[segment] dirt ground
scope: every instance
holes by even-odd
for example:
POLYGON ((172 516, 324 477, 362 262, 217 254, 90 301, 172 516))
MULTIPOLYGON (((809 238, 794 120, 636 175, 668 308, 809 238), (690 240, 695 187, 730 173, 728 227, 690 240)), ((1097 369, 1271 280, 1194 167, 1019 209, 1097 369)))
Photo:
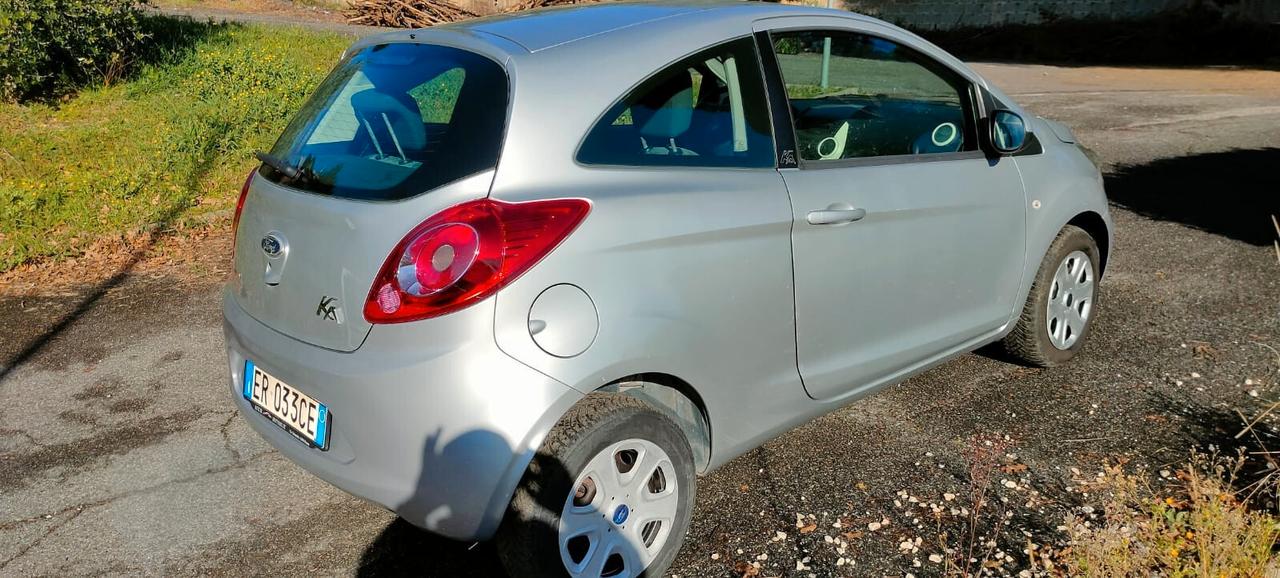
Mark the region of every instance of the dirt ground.
MULTIPOLYGON (((1081 358, 1052 370, 1026 369, 984 354, 970 354, 796 429, 701 479, 691 530, 672 573, 681 576, 741 576, 747 564, 758 563, 760 576, 936 575, 940 538, 966 513, 973 487, 965 456, 982 447, 999 449, 997 541, 1001 575, 1029 569, 1028 544, 1060 545, 1065 515, 1100 506, 1084 489, 1106 460, 1125 459, 1154 473, 1178 466, 1192 448, 1214 446, 1227 453, 1280 447, 1275 419, 1265 419, 1240 441, 1241 415, 1254 416, 1280 396, 1280 275, 1269 214, 1280 213, 1275 169, 1280 165, 1280 73, 1229 69, 1166 70, 979 64, 978 68, 1032 111, 1068 123, 1104 161, 1117 231, 1115 255, 1103 283, 1095 333, 1081 358)), ((226 234, 210 232, 199 242, 175 240, 123 273, 66 284, 52 271, 40 282, 12 278, 0 310, 0 575, 177 574, 243 575, 306 571, 324 574, 386 575, 408 571, 433 576, 487 576, 496 573, 491 547, 438 540, 310 476, 263 443, 235 413, 227 392, 217 281, 228 271, 226 234)))

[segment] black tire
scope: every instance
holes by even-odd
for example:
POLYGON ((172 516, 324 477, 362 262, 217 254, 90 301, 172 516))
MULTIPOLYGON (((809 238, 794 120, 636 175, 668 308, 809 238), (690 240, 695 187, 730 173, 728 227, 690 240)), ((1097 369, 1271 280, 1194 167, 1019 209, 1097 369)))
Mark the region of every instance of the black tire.
POLYGON ((498 556, 510 576, 568 576, 560 555, 559 538, 560 514, 578 476, 592 458, 612 444, 627 439, 638 438, 656 444, 666 452, 673 465, 678 490, 678 509, 668 538, 641 576, 662 576, 676 557, 687 529, 696 489, 692 452, 683 433, 672 420, 642 400, 621 394, 594 393, 588 396, 566 413, 546 437, 518 487, 495 539, 498 556))
POLYGON ((1042 367, 1050 367, 1070 360, 1083 348, 1098 313, 1101 254, 1097 244, 1089 233, 1073 225, 1067 225, 1059 233, 1048 249, 1037 273, 1023 309, 1015 327, 1003 340, 1003 346, 1008 355, 1027 365, 1042 367), (1070 347, 1060 350, 1049 338, 1047 309, 1054 275, 1062 261, 1073 251, 1082 251, 1087 255, 1092 266, 1094 283, 1091 310, 1081 333, 1070 347))

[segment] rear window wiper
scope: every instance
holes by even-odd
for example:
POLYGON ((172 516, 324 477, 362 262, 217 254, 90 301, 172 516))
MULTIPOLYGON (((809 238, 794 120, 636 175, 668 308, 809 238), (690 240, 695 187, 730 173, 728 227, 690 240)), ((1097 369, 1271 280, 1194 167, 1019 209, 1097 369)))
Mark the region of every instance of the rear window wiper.
POLYGON ((315 179, 313 174, 306 165, 295 166, 280 158, 262 151, 255 151, 255 157, 259 160, 282 174, 283 176, 291 181, 307 181, 314 182, 315 179))
POLYGON ((299 168, 289 164, 288 162, 263 151, 255 151, 255 157, 260 161, 276 170, 286 177, 292 180, 297 178, 303 173, 299 168))

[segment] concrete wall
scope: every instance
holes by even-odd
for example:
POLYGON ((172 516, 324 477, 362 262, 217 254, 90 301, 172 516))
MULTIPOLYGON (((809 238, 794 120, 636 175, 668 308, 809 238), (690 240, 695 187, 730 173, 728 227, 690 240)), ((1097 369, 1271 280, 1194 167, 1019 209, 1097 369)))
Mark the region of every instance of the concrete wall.
MULTIPOLYGON (((835 5, 916 28, 929 29, 943 29, 972 26, 978 27, 1005 24, 1033 24, 1042 22, 1047 18, 1088 18, 1129 19, 1146 17, 1174 10, 1184 9, 1198 3, 1216 7, 1228 16, 1271 22, 1280 22, 1280 0, 1219 0, 1215 2, 1202 0, 842 0, 835 5)), ((824 0, 806 2, 825 5, 824 0)))
MULTIPOLYGON (((832 0, 835 6, 870 15, 919 29, 943 29, 972 26, 980 27, 1004 24, 1035 24, 1050 18, 1091 18, 1130 19, 1151 16, 1167 11, 1182 9, 1195 4, 1206 4, 1218 7, 1229 16, 1280 23, 1280 0, 832 0)), ((456 5, 480 14, 490 14, 527 4, 526 0, 450 0, 456 5)), ((822 6, 826 5, 826 0, 783 0, 822 6)))

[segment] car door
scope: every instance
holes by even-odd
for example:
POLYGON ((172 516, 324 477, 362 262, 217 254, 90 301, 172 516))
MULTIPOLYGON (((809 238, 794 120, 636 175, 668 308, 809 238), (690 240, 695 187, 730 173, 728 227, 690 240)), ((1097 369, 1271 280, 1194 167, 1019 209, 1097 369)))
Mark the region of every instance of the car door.
POLYGON ((816 400, 833 398, 882 384, 995 335, 1010 317, 1021 276, 1025 239, 1025 194, 1013 160, 985 155, 978 143, 979 89, 967 77, 884 30, 865 30, 847 19, 810 19, 801 27, 784 19, 756 33, 765 62, 780 140, 795 136, 790 150, 780 143, 780 160, 796 162, 781 169, 793 207, 793 247, 798 365, 807 393, 816 400))

